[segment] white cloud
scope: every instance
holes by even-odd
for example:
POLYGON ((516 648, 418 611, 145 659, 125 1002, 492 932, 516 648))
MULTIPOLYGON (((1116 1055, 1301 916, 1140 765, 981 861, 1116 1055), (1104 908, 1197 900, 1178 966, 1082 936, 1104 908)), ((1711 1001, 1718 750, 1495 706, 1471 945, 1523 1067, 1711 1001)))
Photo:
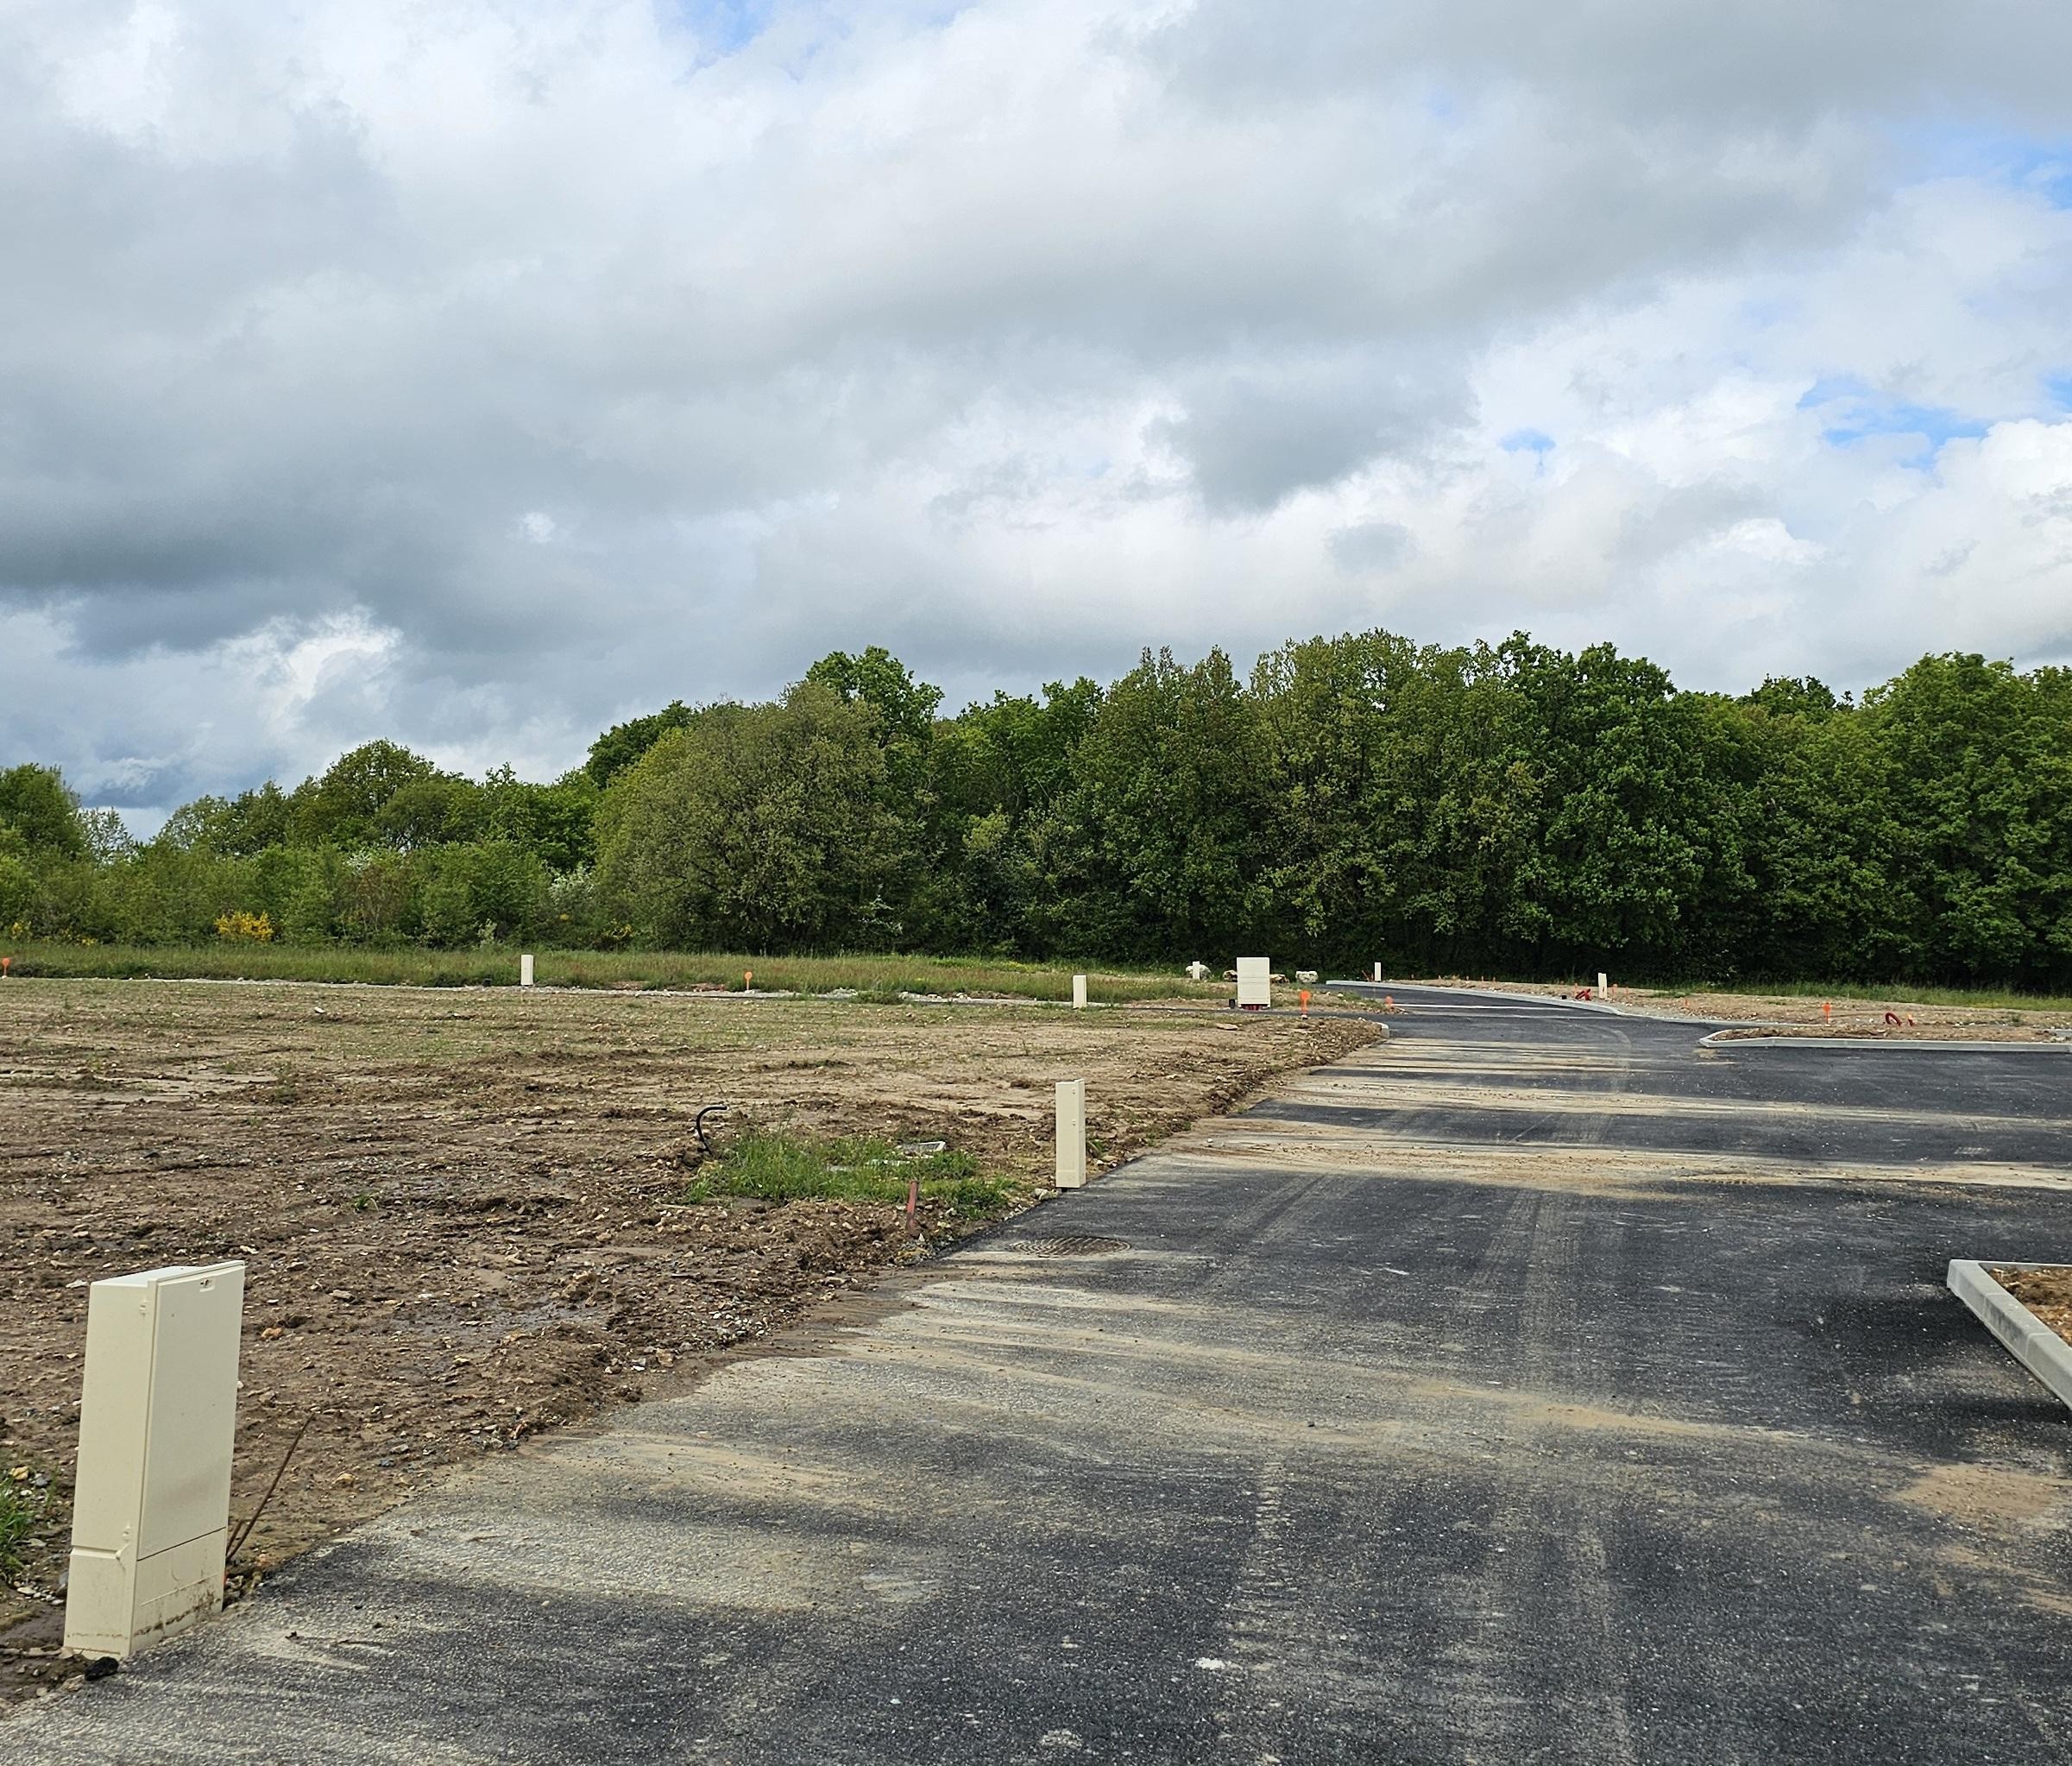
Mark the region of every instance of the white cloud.
POLYGON ((0 215, 18 272, 0 284, 0 632, 23 658, 0 739, 135 804, 314 768, 347 741, 391 733, 461 765, 567 766, 597 727, 673 697, 769 691, 828 646, 886 641, 956 693, 1125 665, 1142 643, 1236 648, 1377 621, 1440 640, 1508 631, 1645 649, 1695 685, 1741 686, 1773 670, 1865 684, 1935 646, 2043 657, 2072 649, 2068 423, 2051 384, 2072 363, 2072 214, 2059 200, 2071 14, 2043 0, 1975 16, 1909 0, 1846 32, 1835 9, 1622 1, 1566 11, 1507 0, 1279 9, 1245 0, 977 0, 960 8, 798 0, 737 47, 641 0, 318 0, 274 9, 230 0, 27 0, 0 18, 0 215))

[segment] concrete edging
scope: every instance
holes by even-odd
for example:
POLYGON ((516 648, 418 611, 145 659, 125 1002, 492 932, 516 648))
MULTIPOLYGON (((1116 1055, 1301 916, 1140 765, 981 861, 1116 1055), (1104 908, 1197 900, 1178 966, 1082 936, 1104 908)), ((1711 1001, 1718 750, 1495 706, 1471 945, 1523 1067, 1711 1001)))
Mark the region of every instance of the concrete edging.
MULTIPOLYGON (((2072 1407, 2072 1347, 1992 1277, 1985 1265, 1974 1259, 1954 1259, 1949 1265, 1945 1284, 1987 1327, 2022 1365, 2068 1407, 2072 1407)), ((2058 1267, 2062 1265, 2002 1265, 2017 1269, 2058 1267)))

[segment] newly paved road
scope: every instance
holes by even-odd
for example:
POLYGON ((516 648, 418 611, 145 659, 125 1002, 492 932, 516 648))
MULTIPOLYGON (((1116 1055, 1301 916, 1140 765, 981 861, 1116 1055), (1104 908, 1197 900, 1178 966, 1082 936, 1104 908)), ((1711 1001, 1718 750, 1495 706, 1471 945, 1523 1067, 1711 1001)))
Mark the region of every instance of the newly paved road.
POLYGON ((0 1724, 0 1758, 22 1761, 1136 1762, 2051 1762, 2072 1757, 2072 1420, 1940 1288, 1949 1257, 2072 1258, 2072 1050, 1930 1052, 1736 1044, 1704 1051, 1691 1028, 1534 1002, 1482 1002, 1400 989, 1396 1036, 894 1285, 885 1309, 801 1354, 732 1364, 690 1397, 627 1413, 624 1426, 487 1470, 308 1559, 255 1603, 103 1682, 0 1724), (1045 1239, 1118 1239, 1104 1254, 1050 1255, 1045 1239))

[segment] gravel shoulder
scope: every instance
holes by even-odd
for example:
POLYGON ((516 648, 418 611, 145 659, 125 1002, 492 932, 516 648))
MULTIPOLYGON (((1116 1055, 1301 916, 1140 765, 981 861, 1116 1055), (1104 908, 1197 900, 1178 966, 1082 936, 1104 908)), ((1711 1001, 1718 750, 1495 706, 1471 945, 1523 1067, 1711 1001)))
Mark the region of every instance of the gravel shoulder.
POLYGON ((897 1209, 832 1202, 677 1203, 701 1157, 692 1122, 706 1104, 789 1132, 947 1139, 1033 1201, 1047 1189, 1055 1081, 1089 1080, 1091 1158, 1112 1167, 1175 1129, 1246 1099, 1279 1074, 1332 1058, 1380 1035, 1377 1022, 1209 1012, 910 1006, 645 995, 14 980, 0 988, 0 1237, 14 1252, 0 1271, 0 1476, 36 1516, 14 1588, 0 1581, 0 1701, 50 1677, 57 1635, 88 1284, 123 1271, 239 1257, 249 1265, 233 1521, 249 1515, 299 1429, 308 1429, 233 1573, 243 1588, 304 1548, 469 1462, 617 1404, 683 1388, 734 1347, 755 1342, 961 1231, 938 1214, 910 1236, 897 1209))

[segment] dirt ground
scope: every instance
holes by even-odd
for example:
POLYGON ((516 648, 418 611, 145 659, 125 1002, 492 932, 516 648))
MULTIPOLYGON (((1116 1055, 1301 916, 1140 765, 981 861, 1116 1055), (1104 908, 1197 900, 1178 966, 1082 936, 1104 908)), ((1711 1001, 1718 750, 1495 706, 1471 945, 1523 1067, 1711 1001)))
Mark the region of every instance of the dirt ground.
MULTIPOLYGON (((1615 985, 1607 1003, 1656 1015, 1746 1024, 1747 1031, 1729 1030, 1727 1036, 1814 1036, 1901 1040, 2044 1042, 2056 1039, 2053 1031, 2072 1029, 2072 1014, 2058 1011, 1924 1004, 1896 996, 1889 1000, 1863 1000, 1719 992, 1682 993, 1615 985), (1900 1022, 1887 1023, 1887 1012, 1900 1022)), ((1471 987, 1548 997, 1572 998, 1577 989, 1565 985, 1471 981, 1452 977, 1420 985, 1471 987)))
POLYGON ((1215 1010, 914 1006, 614 993, 16 980, 0 985, 0 1478, 38 1512, 15 1589, 0 1583, 0 1700, 55 1677, 87 1285, 102 1275, 236 1258, 249 1265, 232 1526, 249 1517, 299 1430, 286 1473, 231 1569, 235 1593, 305 1545, 401 1498, 446 1466, 690 1379, 730 1347, 753 1341, 952 1233, 925 1208, 917 1244, 896 1208, 835 1202, 677 1202, 702 1156, 692 1124, 702 1106, 790 1132, 943 1138, 1037 1195, 1049 1182, 1054 1082, 1087 1078, 1091 1161, 1108 1167, 1290 1069, 1330 1059, 1379 1035, 1378 1019, 1238 1016, 1215 1010))
POLYGON ((2028 1269, 1993 1268, 1988 1271, 1997 1282, 2059 1335, 2072 1343, 2072 1265, 2028 1269))

